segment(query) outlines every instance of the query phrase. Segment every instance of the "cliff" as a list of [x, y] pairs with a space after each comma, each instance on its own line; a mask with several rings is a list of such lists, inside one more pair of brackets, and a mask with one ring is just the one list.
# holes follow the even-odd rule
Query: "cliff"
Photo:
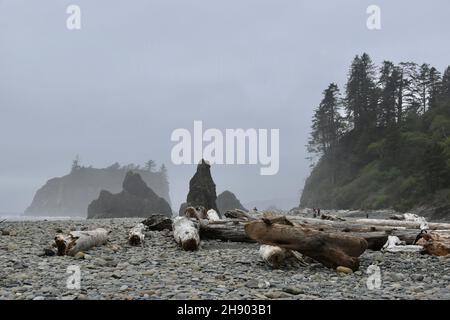
[[[60, 177], [51, 179], [37, 191], [30, 206], [25, 210], [25, 215], [46, 216], [79, 216], [83, 217], [87, 216], [87, 209], [89, 204], [98, 197], [101, 190], [116, 193], [122, 191], [122, 184], [129, 168], [116, 165], [108, 168], [98, 168], [78, 167], [72, 170], [70, 174]], [[170, 204], [168, 181], [165, 172], [153, 172], [139, 169], [132, 171], [139, 173], [145, 183], [159, 196], [163, 198]]]

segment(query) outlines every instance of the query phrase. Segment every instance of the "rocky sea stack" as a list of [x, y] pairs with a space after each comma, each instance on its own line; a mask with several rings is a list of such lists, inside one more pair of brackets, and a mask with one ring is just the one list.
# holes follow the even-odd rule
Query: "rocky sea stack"
[[171, 218], [172, 212], [170, 206], [166, 200], [160, 197], [144, 182], [139, 174], [128, 171], [123, 182], [123, 191], [117, 194], [112, 194], [111, 192], [104, 190], [101, 191], [98, 199], [93, 201], [88, 208], [88, 218], [110, 218], [133, 217], [148, 217], [154, 214], [164, 214]]
[[248, 211], [241, 203], [232, 192], [231, 192], [227, 190], [218, 195], [217, 200], [216, 199], [217, 206], [220, 212], [224, 213], [229, 210], [239, 209], [241, 210]]
[[220, 214], [216, 204], [217, 195], [216, 194], [216, 186], [212, 178], [210, 169], [210, 165], [204, 159], [198, 164], [196, 173], [194, 175], [191, 179], [189, 185], [189, 192], [187, 198], [187, 202], [182, 204], [180, 208], [179, 215], [184, 215], [184, 211], [187, 207], [191, 206], [195, 207], [200, 206], [204, 207], [206, 210], [213, 209]]
[[117, 163], [105, 168], [99, 168], [87, 167], [74, 164], [70, 173], [61, 177], [53, 178], [47, 181], [36, 193], [31, 204], [25, 211], [25, 215], [30, 216], [74, 216], [86, 217], [89, 204], [98, 197], [101, 190], [106, 190], [112, 193], [119, 193], [122, 189], [122, 184], [128, 171], [139, 173], [143, 181], [159, 196], [164, 198], [170, 205], [169, 188], [166, 172], [162, 170], [158, 171], [141, 168], [131, 164], [122, 166]]

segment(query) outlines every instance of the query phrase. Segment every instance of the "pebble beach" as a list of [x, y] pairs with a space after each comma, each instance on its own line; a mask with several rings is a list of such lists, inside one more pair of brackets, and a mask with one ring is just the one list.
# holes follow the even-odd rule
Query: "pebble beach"
[[[194, 252], [185, 252], [178, 247], [170, 231], [148, 231], [143, 246], [132, 246], [127, 243], [127, 231], [143, 219], [136, 218], [94, 220], [26, 221], [6, 221], [0, 225], [0, 300], [38, 300], [53, 299], [62, 300], [85, 299], [93, 300], [190, 299], [331, 299], [335, 300], [374, 299], [450, 299], [450, 258], [422, 255], [418, 253], [400, 254], [366, 251], [361, 257], [361, 268], [353, 273], [335, 272], [307, 258], [305, 267], [295, 260], [289, 261], [280, 269], [272, 270], [259, 256], [259, 244], [216, 241], [202, 241], [200, 249]], [[110, 231], [108, 243], [73, 257], [67, 256], [46, 255], [43, 249], [50, 248], [57, 233], [75, 230], [91, 230], [100, 227]], [[66, 284], [74, 267], [80, 271], [80, 288], [72, 288]], [[381, 273], [376, 286], [369, 286], [371, 274], [369, 266], [376, 266]]]

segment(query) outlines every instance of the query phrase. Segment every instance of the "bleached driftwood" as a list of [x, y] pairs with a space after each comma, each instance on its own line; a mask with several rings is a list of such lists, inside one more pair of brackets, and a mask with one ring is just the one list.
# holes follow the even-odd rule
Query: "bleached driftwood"
[[187, 218], [199, 220], [206, 219], [206, 214], [204, 214], [204, 211], [202, 207], [199, 208], [189, 207], [185, 209], [185, 215]]
[[414, 222], [420, 224], [420, 227], [418, 227], [422, 230], [426, 230], [429, 229], [429, 225], [425, 218], [424, 217], [409, 213], [406, 213], [402, 216], [404, 216], [405, 221], [412, 222]]
[[275, 269], [280, 268], [287, 259], [292, 257], [299, 261], [302, 265], [306, 265], [302, 257], [298, 252], [283, 248], [277, 246], [265, 245], [261, 245], [260, 248], [259, 253], [262, 259], [270, 266]]
[[135, 226], [129, 231], [129, 235], [128, 240], [129, 244], [134, 246], [139, 245], [143, 245], [144, 243], [145, 236], [144, 232], [146, 228], [144, 224], [142, 223], [140, 223]]
[[78, 252], [90, 250], [93, 247], [104, 245], [108, 239], [108, 231], [102, 228], [98, 228], [90, 231], [71, 231], [68, 235], [60, 234], [56, 235], [55, 239], [55, 243], [58, 250], [57, 254], [61, 256], [64, 255], [75, 256]]
[[195, 223], [186, 217], [176, 217], [173, 221], [173, 225], [172, 227], [175, 240], [184, 250], [189, 251], [193, 251], [198, 249], [200, 241], [199, 231]]
[[[357, 219], [353, 220], [354, 223], [371, 225], [376, 226], [389, 226], [404, 227], [408, 229], [419, 229], [419, 230], [423, 227], [422, 222], [412, 221], [384, 220], [386, 219]], [[450, 230], [450, 223], [434, 223], [430, 222], [428, 225], [428, 230]]]
[[211, 209], [207, 211], [206, 218], [211, 221], [219, 221], [220, 219], [219, 215], [218, 214], [214, 209]]
[[423, 250], [423, 247], [419, 245], [406, 245], [406, 243], [395, 236], [390, 236], [389, 235], [388, 240], [384, 246], [383, 246], [382, 250], [385, 251], [393, 253], [407, 252], [411, 253], [415, 252], [419, 252]]
[[259, 253], [261, 257], [267, 264], [276, 269], [281, 267], [282, 264], [289, 254], [290, 250], [276, 246], [266, 245], [261, 245], [260, 248]]

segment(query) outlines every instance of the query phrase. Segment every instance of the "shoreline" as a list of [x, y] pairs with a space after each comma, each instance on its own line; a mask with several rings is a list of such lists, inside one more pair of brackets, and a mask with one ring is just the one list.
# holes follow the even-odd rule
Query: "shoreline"
[[[128, 230], [143, 218], [116, 218], [109, 219], [42, 221], [10, 221], [2, 223], [2, 229], [14, 230], [14, 235], [0, 235], [0, 300], [8, 299], [64, 299], [106, 299], [135, 300], [158, 299], [228, 299], [232, 300], [249, 299], [376, 299], [450, 299], [450, 259], [416, 254], [397, 254], [368, 251], [361, 255], [361, 268], [352, 274], [340, 274], [310, 260], [304, 268], [292, 260], [280, 269], [272, 270], [259, 256], [259, 245], [252, 243], [240, 243], [216, 241], [202, 241], [200, 250], [193, 252], [185, 252], [178, 247], [169, 231], [147, 231], [144, 246], [132, 247], [127, 242]], [[111, 231], [107, 245], [91, 249], [80, 260], [67, 256], [42, 256], [43, 249], [51, 245], [57, 231], [82, 230], [101, 227]], [[367, 287], [369, 267], [375, 265], [381, 269], [381, 288], [372, 290]], [[80, 267], [81, 285], [79, 289], [67, 289], [68, 270], [70, 266]]]

